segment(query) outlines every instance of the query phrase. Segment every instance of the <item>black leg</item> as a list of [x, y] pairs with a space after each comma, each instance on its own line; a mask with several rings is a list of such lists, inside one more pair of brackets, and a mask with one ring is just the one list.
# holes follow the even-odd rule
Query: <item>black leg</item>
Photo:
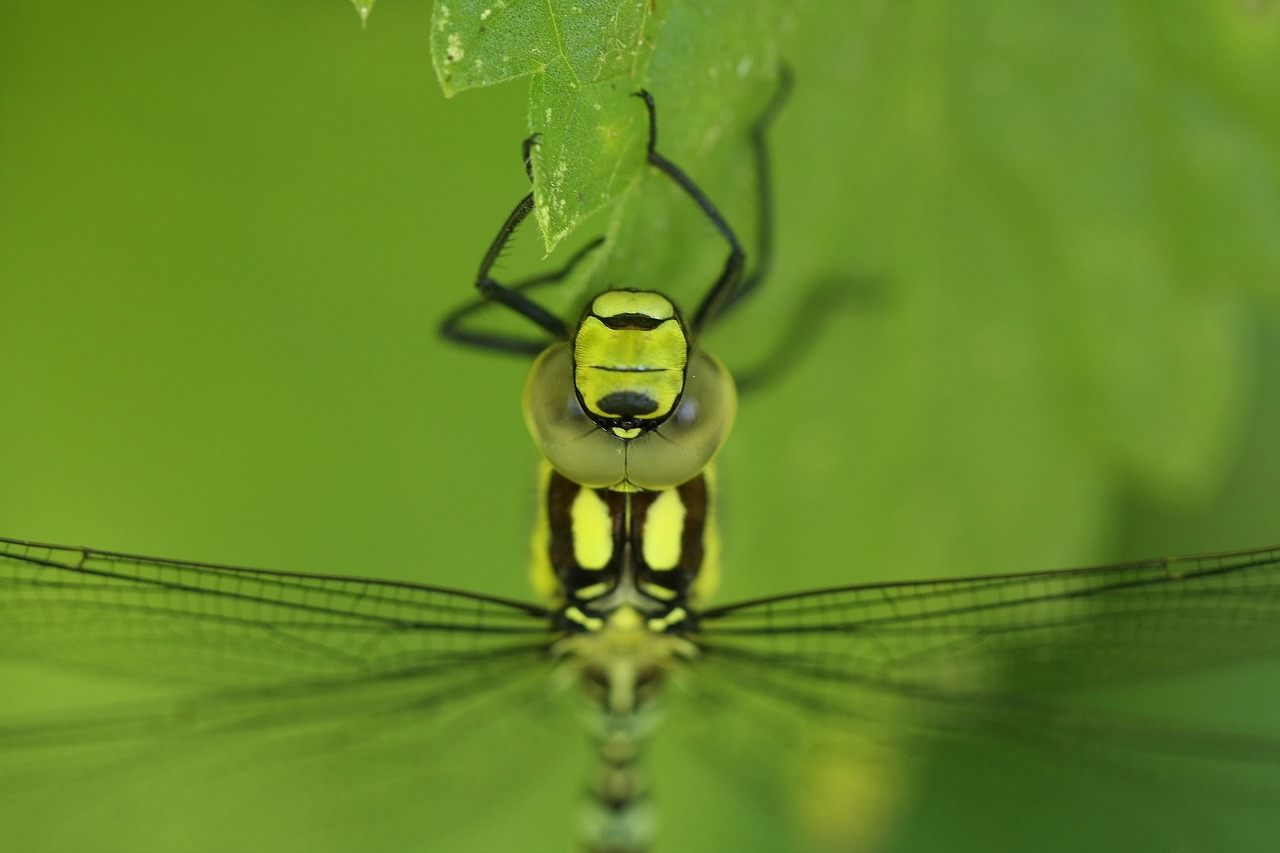
[[[546, 337], [524, 338], [468, 329], [466, 325], [470, 318], [496, 301], [510, 304], [500, 299], [481, 297], [462, 306], [446, 316], [441, 325], [441, 334], [448, 339], [464, 344], [497, 351], [526, 355], [537, 355], [549, 345]], [[604, 237], [599, 237], [583, 247], [561, 267], [554, 271], [520, 281], [503, 287], [504, 291], [524, 298], [523, 291], [537, 286], [556, 283], [567, 277], [585, 256], [604, 243]]]
[[525, 139], [522, 144], [522, 157], [526, 171], [530, 184], [534, 184], [534, 179], [532, 163], [532, 150], [535, 145], [539, 144], [539, 134], [535, 133]]
[[656, 151], [657, 133], [656, 112], [652, 96], [646, 90], [636, 93], [646, 104], [649, 119], [648, 162], [668, 176], [695, 201], [729, 245], [730, 251], [721, 273], [693, 315], [692, 325], [695, 335], [724, 314], [759, 284], [772, 262], [773, 246], [773, 200], [771, 174], [768, 162], [766, 132], [789, 95], [791, 84], [790, 71], [783, 67], [778, 89], [767, 108], [753, 126], [751, 133], [751, 143], [756, 162], [759, 227], [759, 260], [753, 272], [744, 278], [745, 253], [733, 230], [711, 201], [685, 172]]
[[556, 338], [567, 338], [570, 332], [564, 321], [549, 312], [517, 290], [503, 285], [490, 276], [490, 272], [513, 233], [534, 208], [534, 196], [532, 192], [522, 199], [506, 220], [483, 259], [476, 278], [476, 286], [482, 298], [503, 304], [540, 326]]
[[695, 201], [729, 245], [730, 251], [720, 275], [698, 308], [692, 319], [692, 327], [695, 337], [716, 314], [723, 299], [736, 288], [742, 277], [745, 256], [742, 248], [733, 230], [711, 201], [683, 171], [656, 151], [657, 130], [654, 100], [649, 92], [642, 90], [636, 94], [645, 102], [649, 119], [649, 130], [647, 156], [648, 163], [668, 176], [688, 195]]
[[[534, 197], [532, 191], [520, 201], [508, 217], [492, 242], [482, 261], [476, 276], [475, 284], [481, 299], [463, 306], [446, 317], [440, 326], [443, 337], [465, 344], [501, 351], [525, 354], [540, 352], [547, 344], [546, 339], [534, 340], [468, 330], [464, 322], [489, 302], [497, 302], [525, 317], [557, 339], [567, 339], [570, 331], [565, 322], [525, 295], [523, 291], [532, 286], [557, 281], [566, 277], [587, 252], [601, 243], [597, 240], [579, 252], [563, 267], [556, 271], [511, 285], [504, 285], [492, 278], [491, 271], [514, 233], [534, 208]], [[538, 139], [536, 134], [523, 141], [522, 157], [527, 175], [533, 180], [531, 152]]]

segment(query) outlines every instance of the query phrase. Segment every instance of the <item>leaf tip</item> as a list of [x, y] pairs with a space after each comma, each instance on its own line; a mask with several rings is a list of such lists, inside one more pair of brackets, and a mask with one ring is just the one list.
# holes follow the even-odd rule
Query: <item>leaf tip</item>
[[351, 0], [360, 18], [362, 29], [366, 28], [369, 15], [376, 0]]

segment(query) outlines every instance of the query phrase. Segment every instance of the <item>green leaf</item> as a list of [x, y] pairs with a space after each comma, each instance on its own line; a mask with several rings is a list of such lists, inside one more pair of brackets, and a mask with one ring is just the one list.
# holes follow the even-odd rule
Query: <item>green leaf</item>
[[641, 115], [630, 95], [641, 87], [662, 18], [652, 13], [649, 2], [523, 2], [519, 0], [437, 0], [432, 29], [432, 53], [440, 83], [446, 95], [528, 76], [534, 77], [530, 101], [530, 131], [540, 139], [533, 156], [537, 204], [536, 215], [549, 252], [580, 220], [615, 197], [637, 172], [643, 141]]
[[665, 50], [667, 66], [681, 82], [680, 99], [693, 103], [709, 95], [726, 95], [715, 74], [726, 50], [733, 54], [734, 68], [752, 70], [751, 56], [759, 49], [761, 12], [768, 4], [715, 2], [693, 5], [628, 0], [436, 0], [430, 45], [437, 75], [445, 95], [531, 76], [529, 129], [539, 140], [533, 152], [536, 216], [548, 253], [585, 218], [619, 197], [641, 171], [647, 130], [642, 104], [631, 96], [650, 85], [650, 62], [667, 37], [665, 23], [670, 15], [678, 17], [678, 30]]

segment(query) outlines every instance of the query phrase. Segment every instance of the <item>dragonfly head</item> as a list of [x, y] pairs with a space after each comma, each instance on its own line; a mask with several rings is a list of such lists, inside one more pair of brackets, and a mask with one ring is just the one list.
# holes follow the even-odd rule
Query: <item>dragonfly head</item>
[[736, 390], [731, 376], [715, 357], [692, 347], [678, 311], [667, 297], [648, 291], [610, 290], [596, 297], [587, 308], [571, 342], [553, 344], [537, 358], [526, 380], [524, 403], [525, 420], [540, 450], [565, 477], [584, 486], [625, 490], [670, 488], [688, 481], [704, 469], [728, 436], [736, 411]]

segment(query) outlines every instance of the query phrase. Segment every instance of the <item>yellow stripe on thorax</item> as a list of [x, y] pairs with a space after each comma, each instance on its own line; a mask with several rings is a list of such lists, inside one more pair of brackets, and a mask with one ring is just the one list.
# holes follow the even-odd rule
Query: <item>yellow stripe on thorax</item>
[[686, 509], [678, 491], [673, 488], [659, 493], [645, 514], [642, 548], [644, 561], [651, 570], [660, 571], [674, 569], [679, 563], [682, 556]]
[[581, 569], [600, 570], [607, 566], [614, 553], [614, 526], [609, 507], [593, 489], [584, 487], [579, 489], [571, 508], [572, 532], [574, 559]]

